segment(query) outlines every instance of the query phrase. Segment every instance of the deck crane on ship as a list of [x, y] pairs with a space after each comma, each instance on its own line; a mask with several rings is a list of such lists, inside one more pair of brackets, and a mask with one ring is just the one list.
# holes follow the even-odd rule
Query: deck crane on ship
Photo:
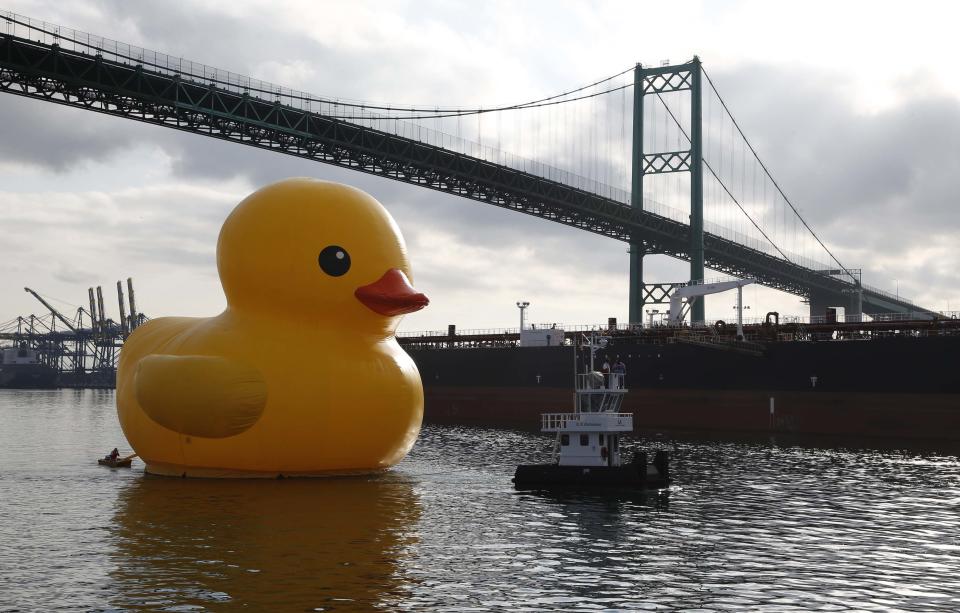
[[[745, 278], [711, 283], [697, 282], [692, 282], [674, 290], [670, 297], [669, 326], [681, 326], [686, 314], [698, 298], [712, 294], [719, 293], [733, 289], [737, 289], [737, 340], [744, 340], [742, 315], [743, 307], [742, 290], [744, 286], [754, 283], [755, 279]], [[683, 303], [685, 297], [687, 302]]]

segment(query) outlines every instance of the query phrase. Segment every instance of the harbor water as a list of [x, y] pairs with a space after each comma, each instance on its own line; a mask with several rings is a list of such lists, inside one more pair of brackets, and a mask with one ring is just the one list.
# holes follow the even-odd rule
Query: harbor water
[[0, 611], [250, 610], [307, 611], [431, 610], [442, 611], [645, 610], [735, 611], [960, 610], [960, 459], [955, 454], [765, 440], [744, 443], [680, 440], [672, 470], [676, 484], [668, 493], [623, 497], [516, 493], [510, 481], [516, 463], [548, 460], [551, 441], [538, 433], [427, 425], [411, 455], [393, 470], [375, 477], [310, 480], [232, 481], [186, 480], [145, 476], [139, 461], [131, 471], [97, 467], [96, 458], [125, 443], [116, 418], [113, 392], [89, 390], [28, 391], [0, 390]]

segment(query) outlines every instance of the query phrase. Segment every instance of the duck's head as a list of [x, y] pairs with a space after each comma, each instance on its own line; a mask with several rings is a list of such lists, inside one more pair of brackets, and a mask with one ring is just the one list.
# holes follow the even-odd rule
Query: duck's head
[[412, 276], [404, 242], [396, 223], [380, 203], [361, 190], [341, 184], [305, 178], [284, 180], [267, 186], [250, 195], [235, 208], [223, 224], [217, 247], [218, 270], [230, 308], [317, 321], [328, 321], [345, 329], [352, 325], [358, 331], [390, 333], [395, 329], [400, 315], [421, 309], [428, 304], [428, 298], [412, 288]]

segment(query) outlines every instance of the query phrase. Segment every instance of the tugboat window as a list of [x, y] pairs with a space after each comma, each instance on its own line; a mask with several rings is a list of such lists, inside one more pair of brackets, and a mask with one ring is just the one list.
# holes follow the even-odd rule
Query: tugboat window
[[589, 444], [589, 435], [585, 434], [581, 434], [580, 437], [580, 445], [583, 446], [588, 446]]
[[605, 445], [604, 444], [604, 436], [603, 434], [599, 434], [598, 437], [598, 444], [601, 446]]
[[570, 445], [569, 444], [569, 435], [567, 434], [562, 434], [560, 438], [561, 445], [566, 446]]

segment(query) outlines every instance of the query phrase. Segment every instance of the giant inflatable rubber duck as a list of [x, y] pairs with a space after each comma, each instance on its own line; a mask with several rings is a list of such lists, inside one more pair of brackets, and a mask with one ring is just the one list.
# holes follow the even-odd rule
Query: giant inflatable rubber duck
[[243, 200], [225, 220], [217, 244], [217, 264], [228, 307], [218, 316], [207, 318], [168, 317], [151, 320], [135, 330], [122, 348], [117, 373], [117, 407], [122, 430], [151, 473], [192, 477], [305, 476], [375, 472], [400, 462], [415, 442], [422, 421], [423, 391], [417, 367], [393, 337], [401, 315], [426, 307], [428, 299], [410, 286], [411, 272], [402, 236], [391, 216], [373, 197], [353, 187], [310, 179], [289, 179], [264, 187]]

